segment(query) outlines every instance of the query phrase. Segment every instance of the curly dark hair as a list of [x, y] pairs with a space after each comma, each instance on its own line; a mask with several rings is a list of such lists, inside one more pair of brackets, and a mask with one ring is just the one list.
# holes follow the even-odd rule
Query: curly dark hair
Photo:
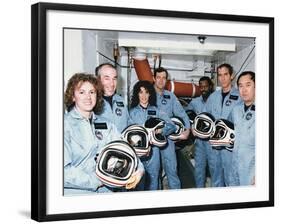
[[149, 105], [153, 106], [157, 106], [156, 101], [156, 92], [154, 88], [153, 84], [146, 80], [141, 80], [143, 81], [138, 81], [134, 86], [133, 91], [133, 95], [132, 95], [130, 108], [132, 108], [136, 107], [139, 103], [139, 97], [138, 95], [141, 89], [141, 87], [145, 88], [148, 92], [150, 94], [149, 99]]
[[102, 86], [99, 80], [91, 74], [80, 73], [76, 73], [69, 79], [66, 90], [64, 96], [64, 101], [67, 111], [70, 111], [75, 104], [73, 101], [74, 92], [76, 87], [82, 85], [82, 83], [87, 82], [91, 83], [97, 91], [97, 95], [96, 104], [93, 110], [95, 114], [99, 114], [102, 112], [103, 108], [103, 93]]

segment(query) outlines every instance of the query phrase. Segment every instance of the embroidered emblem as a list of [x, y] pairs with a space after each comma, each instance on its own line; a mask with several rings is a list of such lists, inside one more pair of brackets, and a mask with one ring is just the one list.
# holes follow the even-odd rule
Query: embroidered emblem
[[252, 117], [253, 116], [252, 113], [247, 113], [246, 116], [246, 120], [250, 120]]
[[160, 102], [164, 105], [168, 104], [166, 103], [168, 102], [164, 99]]
[[226, 106], [230, 106], [232, 102], [231, 100], [227, 100], [225, 104]]
[[115, 112], [117, 116], [121, 116], [122, 114], [122, 110], [120, 108], [116, 108]]
[[104, 139], [103, 138], [103, 133], [102, 135], [101, 131], [96, 130], [95, 133], [96, 137], [100, 140]]

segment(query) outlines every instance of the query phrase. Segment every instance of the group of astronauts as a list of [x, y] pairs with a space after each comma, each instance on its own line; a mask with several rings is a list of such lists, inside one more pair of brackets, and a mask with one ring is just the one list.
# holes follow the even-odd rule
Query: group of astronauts
[[[65, 109], [64, 122], [64, 195], [81, 194], [86, 194], [94, 192], [107, 192], [157, 190], [161, 188], [160, 178], [163, 169], [167, 177], [169, 189], [181, 189], [181, 184], [178, 172], [175, 142], [188, 139], [191, 133], [196, 137], [195, 143], [195, 170], [194, 175], [197, 187], [205, 187], [206, 181], [206, 169], [208, 165], [212, 187], [250, 185], [255, 183], [255, 73], [250, 71], [242, 72], [237, 80], [238, 89], [231, 85], [234, 78], [232, 66], [228, 64], [222, 64], [217, 69], [218, 80], [222, 88], [212, 93], [212, 81], [207, 77], [202, 77], [199, 82], [201, 96], [193, 99], [185, 109], [172, 92], [165, 90], [168, 74], [167, 70], [161, 67], [154, 70], [153, 79], [153, 84], [148, 81], [138, 81], [134, 86], [130, 105], [126, 105], [124, 99], [116, 93], [118, 76], [116, 68], [111, 63], [104, 63], [97, 67], [94, 75], [82, 73], [75, 73], [68, 82], [64, 96]], [[190, 119], [186, 110], [195, 112], [195, 118]], [[213, 144], [211, 139], [220, 138], [219, 145]]]

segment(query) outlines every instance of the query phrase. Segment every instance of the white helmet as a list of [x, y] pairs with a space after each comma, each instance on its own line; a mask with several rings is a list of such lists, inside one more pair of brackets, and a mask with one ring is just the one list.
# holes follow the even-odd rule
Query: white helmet
[[149, 134], [148, 132], [143, 126], [139, 125], [129, 125], [124, 131], [123, 129], [122, 135], [123, 139], [129, 143], [134, 149], [137, 155], [137, 156], [141, 157], [144, 156], [148, 156], [150, 152], [151, 148], [149, 141]]
[[133, 148], [127, 142], [119, 140], [120, 141], [113, 141], [104, 146], [101, 150], [97, 158], [96, 170], [95, 171], [98, 178], [106, 185], [112, 187], [122, 187], [126, 185], [131, 176], [136, 170], [138, 166], [138, 159], [136, 154]]
[[196, 116], [195, 118], [192, 126], [194, 135], [199, 138], [203, 139], [207, 139], [211, 137], [215, 130], [215, 121], [214, 117], [211, 114], [204, 112]]
[[232, 151], [234, 144], [235, 138], [234, 127], [233, 123], [227, 120], [223, 119], [220, 119], [215, 122], [215, 131], [213, 135], [211, 137], [209, 141], [212, 146], [215, 147], [225, 146], [228, 150]]
[[171, 119], [174, 124], [176, 127], [176, 131], [171, 134], [167, 137], [169, 137], [169, 139], [173, 140], [177, 140], [184, 130], [185, 130], [184, 123], [181, 118], [177, 117], [172, 117]]
[[165, 126], [165, 121], [159, 118], [151, 117], [145, 123], [145, 125], [144, 125], [148, 132], [150, 137], [150, 141], [152, 145], [157, 145], [155, 146], [161, 147], [165, 146], [167, 144], [167, 140], [166, 136], [162, 135], [161, 132], [159, 134], [158, 131], [159, 129], [163, 129]]

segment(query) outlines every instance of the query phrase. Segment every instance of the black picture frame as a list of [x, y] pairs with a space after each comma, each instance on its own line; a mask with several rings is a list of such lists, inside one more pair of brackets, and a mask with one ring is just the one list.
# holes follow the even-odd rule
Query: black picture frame
[[[32, 61], [31, 70], [32, 81], [31, 86], [32, 90], [31, 109], [32, 144], [31, 167], [31, 218], [38, 221], [48, 221], [108, 217], [171, 213], [199, 211], [228, 209], [261, 207], [274, 206], [274, 18], [217, 14], [176, 11], [170, 11], [130, 8], [107, 7], [97, 6], [47, 3], [37, 3], [32, 6], [32, 14], [31, 18], [32, 32], [31, 57]], [[268, 147], [269, 163], [268, 200], [234, 203], [206, 204], [196, 205], [133, 209], [123, 210], [100, 211], [69, 213], [51, 214], [47, 212], [47, 162], [47, 146], [48, 142], [47, 133], [48, 122], [47, 105], [47, 66], [46, 62], [47, 58], [47, 12], [51, 10], [56, 12], [65, 11], [69, 12], [92, 13], [118, 14], [134, 16], [175, 18], [221, 21], [232, 22], [242, 22], [268, 25], [269, 29], [268, 38], [269, 36], [268, 62], [269, 66], [269, 90], [268, 97], [269, 106], [268, 110], [269, 118], [268, 117], [269, 143]]]

